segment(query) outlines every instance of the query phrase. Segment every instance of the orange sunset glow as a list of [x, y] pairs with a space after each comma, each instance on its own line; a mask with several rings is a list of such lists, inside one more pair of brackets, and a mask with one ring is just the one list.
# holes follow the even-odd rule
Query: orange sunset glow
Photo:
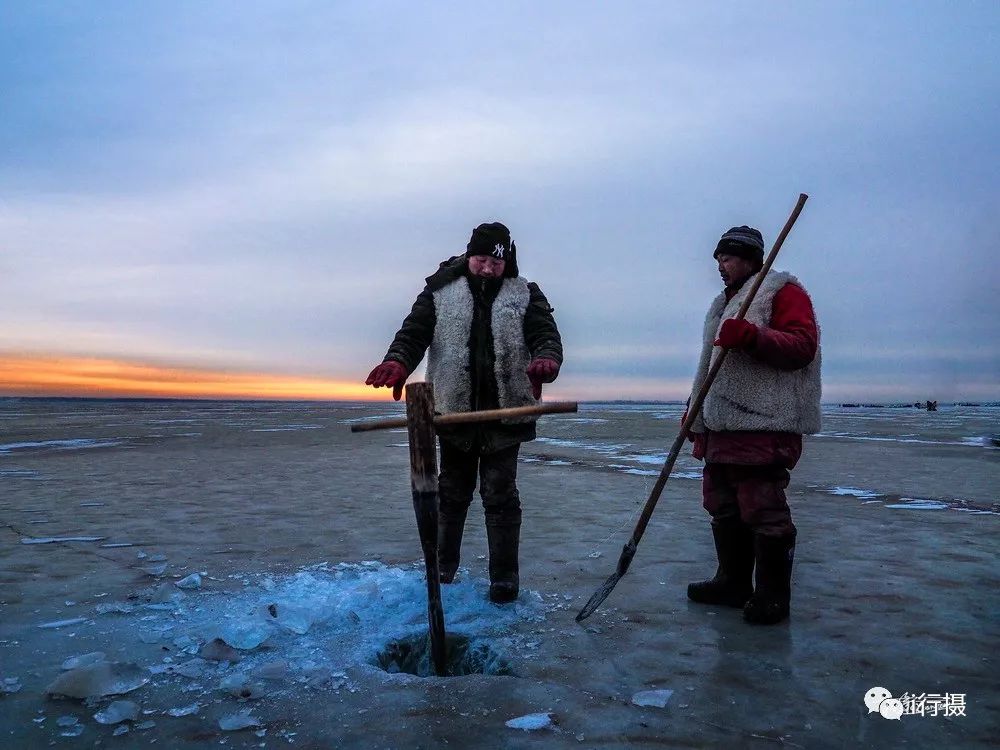
[[221, 371], [161, 366], [116, 360], [80, 357], [0, 355], [0, 396], [60, 396], [110, 398], [132, 397], [173, 398], [307, 400], [384, 400], [389, 393], [385, 390], [374, 390], [360, 382], [276, 374]]

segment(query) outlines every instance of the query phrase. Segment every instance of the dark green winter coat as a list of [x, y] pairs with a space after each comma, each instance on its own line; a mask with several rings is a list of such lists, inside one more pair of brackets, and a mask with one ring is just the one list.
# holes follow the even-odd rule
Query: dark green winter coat
[[[467, 409], [476, 411], [499, 408], [498, 388], [496, 380], [494, 344], [491, 326], [491, 310], [502, 280], [483, 279], [469, 274], [466, 257], [462, 254], [443, 262], [436, 272], [427, 278], [425, 288], [418, 296], [389, 348], [384, 360], [394, 360], [400, 363], [411, 373], [416, 369], [431, 343], [437, 322], [434, 298], [434, 292], [463, 277], [469, 285], [474, 302], [473, 316], [469, 342], [470, 353], [471, 401]], [[491, 422], [439, 428], [439, 436], [462, 450], [488, 453], [536, 438], [535, 423], [506, 424]], [[532, 358], [544, 357], [562, 363], [563, 356], [560, 336], [548, 301], [536, 284], [528, 283], [530, 297], [524, 317], [524, 342]]]

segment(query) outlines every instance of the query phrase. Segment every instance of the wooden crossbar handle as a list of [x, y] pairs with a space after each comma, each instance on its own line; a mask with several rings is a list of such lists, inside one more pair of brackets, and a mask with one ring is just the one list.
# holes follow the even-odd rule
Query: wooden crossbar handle
[[[539, 405], [501, 409], [466, 412], [458, 412], [435, 416], [433, 422], [434, 426], [481, 422], [554, 413], [574, 413], [578, 411], [578, 402], [552, 402]], [[389, 419], [355, 424], [351, 425], [351, 432], [361, 432], [406, 427], [408, 423], [406, 417]]]

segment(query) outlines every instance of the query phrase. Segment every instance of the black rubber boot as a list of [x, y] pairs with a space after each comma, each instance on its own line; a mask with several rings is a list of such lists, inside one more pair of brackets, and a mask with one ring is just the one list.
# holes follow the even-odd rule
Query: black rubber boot
[[441, 583], [447, 584], [453, 583], [460, 561], [460, 552], [466, 518], [466, 513], [452, 515], [441, 512], [439, 516], [438, 533], [438, 551], [439, 579]]
[[753, 578], [754, 556], [753, 535], [750, 527], [738, 520], [711, 524], [718, 558], [718, 567], [715, 578], [701, 582], [689, 584], [687, 592], [688, 598], [699, 603], [728, 606], [742, 608], [753, 593]]
[[791, 576], [795, 544], [795, 536], [775, 537], [771, 536], [755, 535], [754, 544], [756, 560], [756, 587], [753, 595], [746, 604], [744, 610], [744, 619], [751, 623], [769, 625], [784, 621], [789, 617]]
[[517, 599], [519, 591], [518, 563], [520, 523], [496, 524], [486, 523], [489, 551], [489, 573], [490, 581], [489, 598], [491, 602], [499, 604], [511, 602]]

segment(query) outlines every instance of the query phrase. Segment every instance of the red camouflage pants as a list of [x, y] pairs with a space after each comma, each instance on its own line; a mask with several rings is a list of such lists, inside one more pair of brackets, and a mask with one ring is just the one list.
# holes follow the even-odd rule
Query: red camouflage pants
[[703, 506], [712, 517], [714, 523], [725, 523], [739, 519], [752, 528], [754, 532], [767, 536], [794, 536], [796, 532], [784, 490], [788, 486], [790, 477], [788, 470], [778, 465], [752, 465], [713, 463], [706, 463], [703, 472]]

